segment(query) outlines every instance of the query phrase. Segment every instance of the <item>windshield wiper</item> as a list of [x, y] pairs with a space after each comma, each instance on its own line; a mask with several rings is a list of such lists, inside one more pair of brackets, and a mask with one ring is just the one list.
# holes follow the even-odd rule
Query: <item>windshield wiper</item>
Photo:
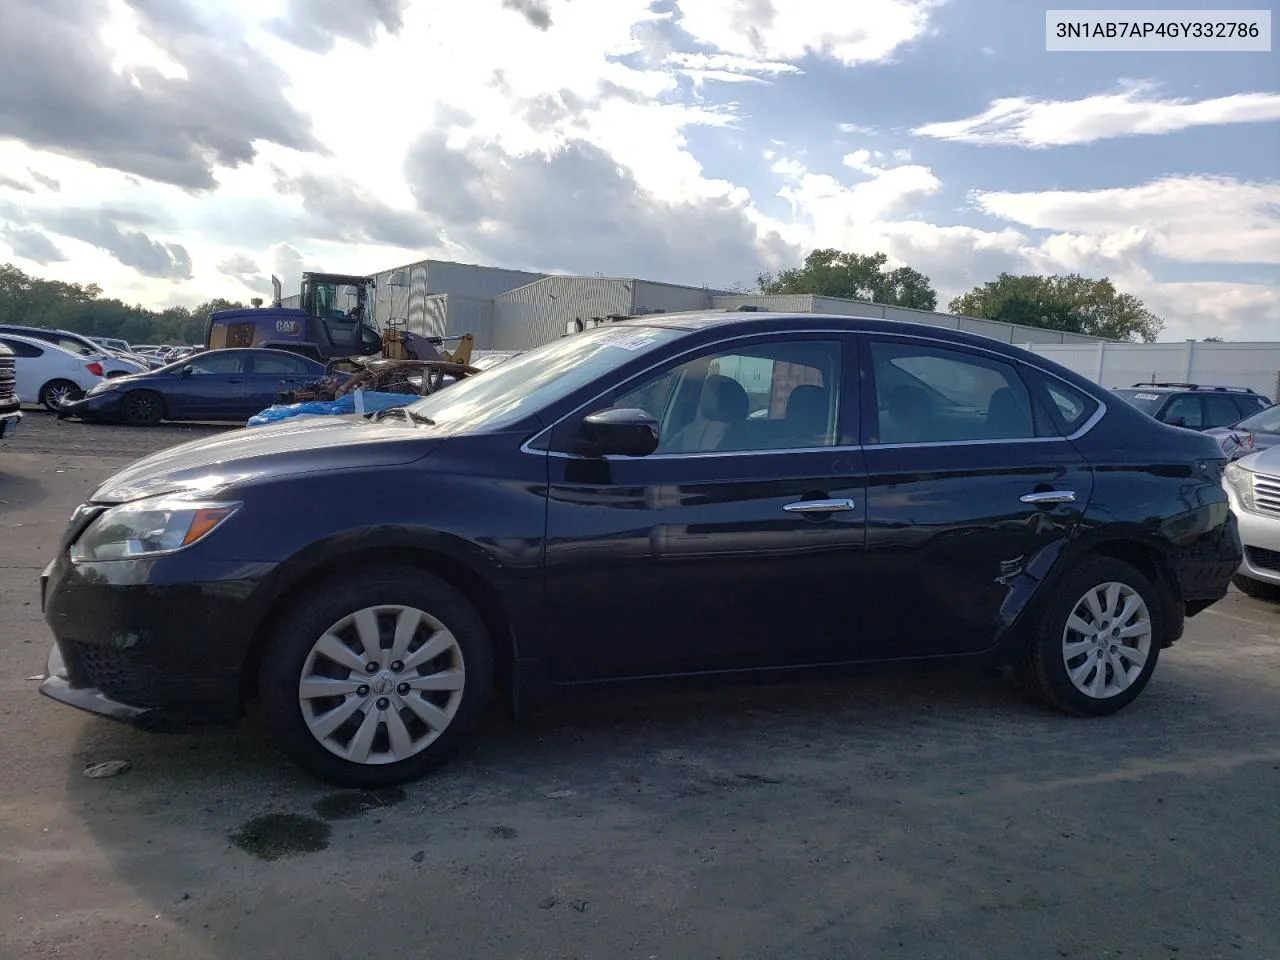
[[390, 407], [373, 413], [371, 420], [380, 421], [394, 414], [402, 414], [407, 423], [435, 426], [435, 421], [406, 407]]

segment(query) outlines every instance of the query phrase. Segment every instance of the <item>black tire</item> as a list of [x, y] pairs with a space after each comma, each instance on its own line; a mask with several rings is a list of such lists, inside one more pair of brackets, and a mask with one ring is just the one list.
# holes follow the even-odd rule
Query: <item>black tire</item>
[[[1163, 596], [1142, 573], [1127, 563], [1106, 557], [1091, 557], [1083, 560], [1057, 584], [1032, 637], [1025, 673], [1033, 692], [1040, 700], [1061, 711], [1078, 716], [1103, 716], [1118, 712], [1134, 700], [1147, 685], [1158, 661], [1160, 649], [1169, 635], [1171, 619]], [[1067, 622], [1086, 594], [1094, 588], [1106, 583], [1119, 583], [1127, 586], [1139, 595], [1146, 606], [1151, 622], [1151, 638], [1144, 665], [1126, 689], [1105, 698], [1096, 698], [1078, 690], [1069, 677], [1063, 649]]]
[[65, 379], [55, 379], [42, 386], [38, 394], [38, 400], [47, 410], [55, 414], [59, 412], [61, 399], [76, 399], [84, 394], [81, 389], [75, 382]]
[[[262, 712], [273, 742], [296, 764], [322, 780], [345, 787], [378, 788], [416, 779], [447, 760], [464, 744], [485, 715], [492, 695], [493, 675], [493, 651], [487, 631], [477, 612], [459, 591], [438, 577], [418, 569], [392, 566], [369, 569], [357, 574], [325, 581], [300, 597], [283, 612], [263, 654], [258, 679], [258, 691]], [[454, 637], [462, 659], [465, 681], [456, 710], [444, 730], [420, 751], [401, 761], [361, 764], [338, 756], [317, 739], [307, 725], [297, 690], [313, 646], [340, 620], [366, 608], [382, 604], [414, 607], [442, 623]], [[391, 639], [384, 633], [384, 645]]]
[[1253, 598], [1271, 601], [1280, 601], [1280, 586], [1252, 578], [1242, 574], [1236, 574], [1232, 579], [1233, 584], [1242, 592]]
[[126, 393], [120, 402], [120, 413], [122, 421], [128, 426], [141, 427], [152, 427], [158, 425], [164, 418], [166, 411], [163, 399], [151, 390], [135, 390]]

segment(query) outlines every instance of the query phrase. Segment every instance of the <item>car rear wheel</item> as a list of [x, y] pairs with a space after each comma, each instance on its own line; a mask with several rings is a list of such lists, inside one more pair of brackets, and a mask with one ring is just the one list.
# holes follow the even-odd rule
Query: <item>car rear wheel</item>
[[1117, 712], [1133, 701], [1148, 684], [1157, 662], [1168, 619], [1158, 593], [1142, 573], [1128, 564], [1111, 558], [1095, 557], [1081, 562], [1058, 586], [1040, 622], [1030, 650], [1029, 670], [1035, 691], [1047, 704], [1069, 713], [1084, 716], [1100, 716]]
[[146, 390], [137, 390], [127, 393], [121, 400], [121, 418], [126, 425], [140, 427], [149, 427], [158, 425], [164, 419], [165, 411], [163, 400], [154, 392]]
[[1233, 584], [1242, 592], [1251, 597], [1267, 600], [1280, 600], [1280, 586], [1252, 578], [1242, 574], [1238, 574], [1233, 577]]
[[417, 778], [448, 758], [466, 739], [483, 716], [492, 691], [492, 652], [485, 625], [465, 598], [446, 582], [421, 570], [394, 567], [369, 570], [344, 580], [330, 581], [286, 610], [264, 654], [259, 676], [259, 694], [273, 740], [293, 761], [325, 781], [345, 786], [376, 788]]
[[74, 381], [63, 379], [57, 379], [45, 384], [39, 392], [38, 397], [41, 404], [51, 412], [57, 413], [63, 403], [76, 399], [84, 393]]

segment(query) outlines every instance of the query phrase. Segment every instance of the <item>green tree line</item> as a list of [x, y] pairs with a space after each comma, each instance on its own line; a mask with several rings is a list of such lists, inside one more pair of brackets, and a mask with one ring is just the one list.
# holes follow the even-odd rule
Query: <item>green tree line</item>
[[[1076, 274], [1044, 276], [1001, 273], [999, 277], [950, 300], [947, 308], [953, 314], [1120, 340], [1155, 342], [1165, 323], [1136, 297], [1117, 290], [1109, 278], [1095, 279]], [[931, 311], [936, 309], [937, 297], [928, 277], [908, 266], [887, 269], [887, 255], [880, 253], [865, 255], [825, 248], [812, 251], [801, 265], [775, 274], [761, 274], [757, 279], [757, 291], [766, 294], [808, 294], [846, 298]]]
[[120, 338], [132, 344], [200, 344], [204, 341], [207, 318], [211, 312], [246, 306], [220, 298], [205, 302], [194, 308], [173, 307], [158, 311], [102, 296], [102, 289], [96, 284], [81, 285], [32, 277], [10, 263], [0, 266], [0, 323], [57, 328], [90, 336]]

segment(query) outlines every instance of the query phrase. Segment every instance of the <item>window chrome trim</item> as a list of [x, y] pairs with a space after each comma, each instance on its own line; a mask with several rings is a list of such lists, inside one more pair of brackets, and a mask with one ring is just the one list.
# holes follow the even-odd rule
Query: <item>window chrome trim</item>
[[[609, 462], [630, 462], [698, 458], [714, 458], [784, 454], [857, 452], [866, 450], [964, 446], [1023, 443], [1073, 442], [1086, 436], [1108, 412], [1108, 405], [1100, 398], [1085, 391], [1098, 405], [1097, 410], [1074, 432], [1066, 436], [999, 439], [979, 439], [955, 441], [932, 441], [886, 444], [867, 444], [737, 451], [697, 451], [678, 453], [651, 454], [641, 458], [609, 454], [595, 459], [559, 451], [530, 449], [530, 445], [616, 388], [616, 384], [600, 392], [533, 435], [518, 448], [521, 453], [570, 460], [600, 459]], [[1025, 365], [1073, 390], [1081, 389], [1038, 364], [1011, 357], [984, 346], [952, 341], [911, 332], [856, 330], [806, 327], [802, 329], [779, 331], [778, 335], [819, 335], [885, 337], [937, 344], [945, 348], [977, 351], [1005, 362]], [[709, 346], [713, 348], [736, 341], [766, 337], [771, 334], [755, 332], [734, 335], [708, 344], [691, 347], [639, 371], [630, 379], [642, 377], [649, 372]]]

